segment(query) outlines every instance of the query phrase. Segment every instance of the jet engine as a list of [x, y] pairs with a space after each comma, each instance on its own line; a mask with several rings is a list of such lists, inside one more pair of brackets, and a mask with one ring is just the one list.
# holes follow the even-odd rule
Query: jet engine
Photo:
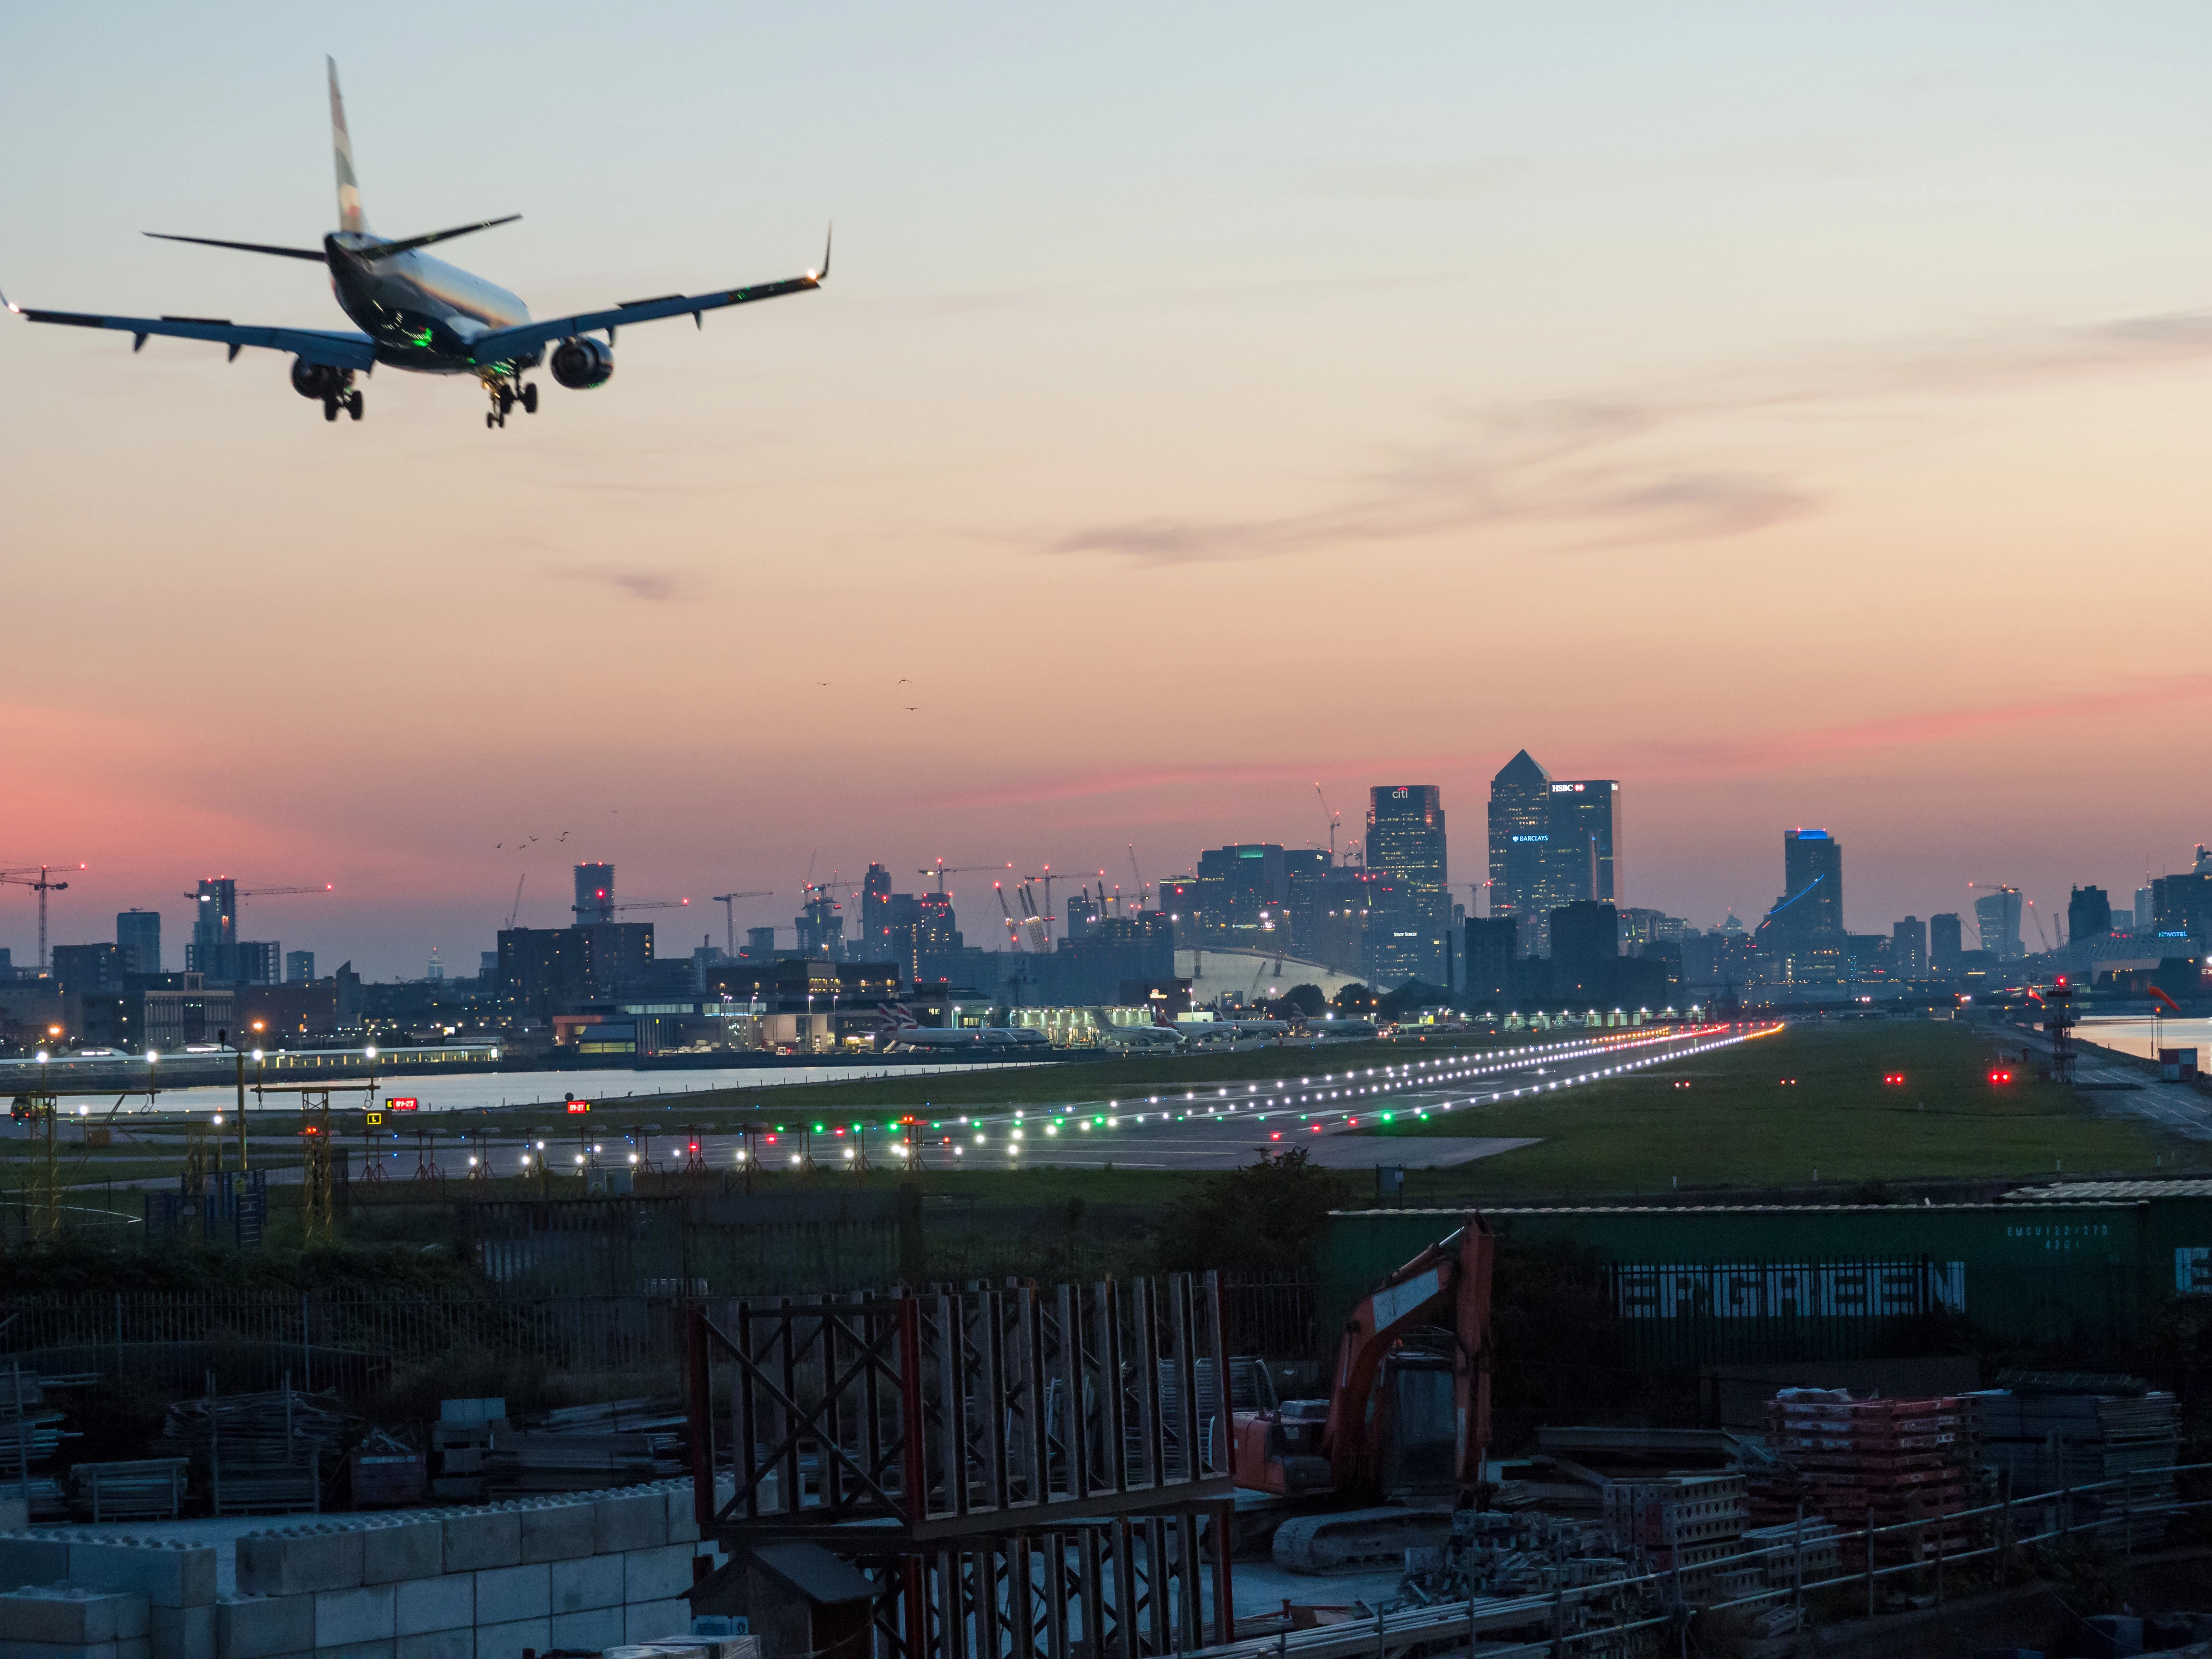
[[327, 401], [343, 396], [353, 380], [353, 371], [336, 366], [295, 359], [290, 372], [291, 383], [297, 392], [304, 398]]
[[611, 347], [592, 337], [580, 336], [565, 340], [551, 354], [549, 370], [557, 383], [568, 389], [586, 389], [601, 386], [610, 379], [615, 368]]

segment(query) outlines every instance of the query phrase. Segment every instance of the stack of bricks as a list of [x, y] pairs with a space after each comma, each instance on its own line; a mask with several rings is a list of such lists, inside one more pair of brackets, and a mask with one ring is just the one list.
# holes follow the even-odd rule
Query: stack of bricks
[[212, 1546], [119, 1538], [91, 1538], [23, 1531], [0, 1536], [0, 1583], [13, 1587], [0, 1597], [0, 1655], [8, 1659], [217, 1659], [216, 1552]]
[[1972, 1547], [1975, 1538], [1960, 1512], [1970, 1506], [1969, 1480], [1978, 1441], [1972, 1398], [1954, 1396], [1917, 1400], [1848, 1400], [1811, 1390], [1796, 1390], [1769, 1402], [1767, 1423], [1771, 1449], [1791, 1472], [1754, 1482], [1753, 1519], [1768, 1526], [1795, 1520], [1798, 1513], [1830, 1521], [1839, 1531], [1845, 1561], [1856, 1567], [1864, 1565], [1864, 1540], [1850, 1535], [1868, 1527], [1906, 1528], [1875, 1536], [1875, 1553], [1878, 1564], [1923, 1559]]

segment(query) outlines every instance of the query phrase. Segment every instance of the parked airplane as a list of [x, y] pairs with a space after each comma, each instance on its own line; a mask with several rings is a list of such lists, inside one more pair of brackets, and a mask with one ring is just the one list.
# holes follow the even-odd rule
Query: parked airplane
[[1173, 1052], [1184, 1047], [1183, 1036], [1172, 1026], [1155, 1023], [1119, 1025], [1105, 1022], [1102, 1012], [1097, 1029], [1099, 1047], [1136, 1052]]
[[326, 265], [338, 304], [363, 332], [238, 325], [226, 319], [180, 317], [132, 318], [22, 307], [0, 298], [8, 310], [35, 322], [129, 331], [137, 352], [153, 334], [226, 343], [231, 362], [248, 345], [292, 354], [291, 384], [301, 396], [321, 401], [328, 422], [343, 410], [356, 422], [363, 416], [363, 399], [353, 380], [380, 363], [415, 372], [477, 376], [491, 398], [487, 427], [501, 426], [517, 402], [530, 414], [538, 410], [537, 386], [522, 380], [551, 343], [550, 373], [565, 388], [585, 389], [604, 385], [614, 371], [612, 349], [618, 327], [685, 313], [703, 327], [702, 313], [819, 288], [829, 277], [829, 247], [821, 268], [792, 279], [693, 295], [666, 295], [619, 303], [600, 311], [535, 321], [517, 296], [419, 252], [431, 245], [516, 220], [514, 215], [394, 240], [372, 234], [362, 213], [335, 63], [327, 59], [340, 225], [316, 250], [147, 232], [156, 238], [315, 262]]
[[1049, 1048], [1049, 1040], [1042, 1030], [1006, 1027], [936, 1027], [922, 1025], [914, 1012], [901, 1002], [892, 1001], [880, 1005], [877, 1040], [879, 1048], [922, 1050]]

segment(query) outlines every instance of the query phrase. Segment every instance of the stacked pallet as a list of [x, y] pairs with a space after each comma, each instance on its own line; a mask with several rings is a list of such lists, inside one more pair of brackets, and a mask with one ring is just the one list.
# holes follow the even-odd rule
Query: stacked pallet
[[2124, 1485], [2081, 1495], [2073, 1504], [2077, 1520], [2087, 1511], [2124, 1511], [2135, 1516], [2136, 1543], [2145, 1547], [2158, 1540], [2166, 1524], [2162, 1507], [2177, 1498], [2172, 1468], [2179, 1460], [2180, 1427], [2178, 1401], [2133, 1378], [2017, 1372], [2002, 1377], [2012, 1388], [1977, 1396], [1984, 1433], [1984, 1455], [1994, 1470], [2008, 1479], [2015, 1499], [2122, 1481]]
[[643, 1398], [557, 1410], [529, 1419], [519, 1426], [495, 1425], [484, 1465], [492, 1496], [503, 1497], [603, 1489], [679, 1476], [686, 1471], [687, 1417], [676, 1401]]
[[1790, 1588], [1800, 1583], [1815, 1583], [1836, 1575], [1841, 1568], [1841, 1534], [1835, 1523], [1814, 1516], [1803, 1521], [1747, 1529], [1741, 1536], [1741, 1548], [1747, 1553], [1757, 1552], [1766, 1588]]
[[1745, 1479], [1736, 1474], [1683, 1474], [1608, 1482], [1604, 1490], [1604, 1523], [1619, 1549], [1640, 1552], [1654, 1571], [1681, 1573], [1685, 1595], [1691, 1600], [1707, 1600], [1711, 1577], [1738, 1549], [1747, 1516]]
[[0, 1374], [0, 1495], [20, 1496], [26, 1500], [27, 1521], [58, 1521], [66, 1517], [66, 1502], [61, 1488], [50, 1468], [60, 1449], [65, 1413], [46, 1399], [46, 1389], [55, 1379], [44, 1379], [13, 1361]]
[[1971, 1547], [1970, 1525], [1960, 1514], [1980, 1499], [1972, 1483], [1979, 1442], [1973, 1395], [1917, 1400], [1854, 1400], [1839, 1390], [1784, 1389], [1767, 1407], [1770, 1447], [1786, 1468], [1758, 1478], [1750, 1506], [1754, 1522], [1770, 1527], [1803, 1515], [1826, 1520], [1839, 1529], [1845, 1558], [1863, 1565], [1864, 1542], [1850, 1535], [1868, 1527], [1909, 1528], [1875, 1536], [1876, 1561], [1923, 1559]]
[[347, 1422], [335, 1394], [304, 1394], [289, 1388], [264, 1393], [189, 1399], [173, 1404], [165, 1424], [161, 1447], [167, 1455], [191, 1459], [194, 1471], [205, 1470], [213, 1515], [315, 1511], [320, 1509], [322, 1476], [337, 1467], [337, 1455], [347, 1436]]

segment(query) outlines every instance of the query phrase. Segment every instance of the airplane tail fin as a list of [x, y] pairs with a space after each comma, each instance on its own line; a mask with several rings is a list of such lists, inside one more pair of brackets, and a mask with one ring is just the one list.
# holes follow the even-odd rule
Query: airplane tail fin
[[340, 229], [349, 232], [365, 232], [368, 228], [362, 207], [342, 96], [334, 59], [326, 56]]
[[878, 1017], [885, 1031], [915, 1028], [919, 1024], [918, 1018], [901, 1001], [894, 1000], [879, 1005]]

